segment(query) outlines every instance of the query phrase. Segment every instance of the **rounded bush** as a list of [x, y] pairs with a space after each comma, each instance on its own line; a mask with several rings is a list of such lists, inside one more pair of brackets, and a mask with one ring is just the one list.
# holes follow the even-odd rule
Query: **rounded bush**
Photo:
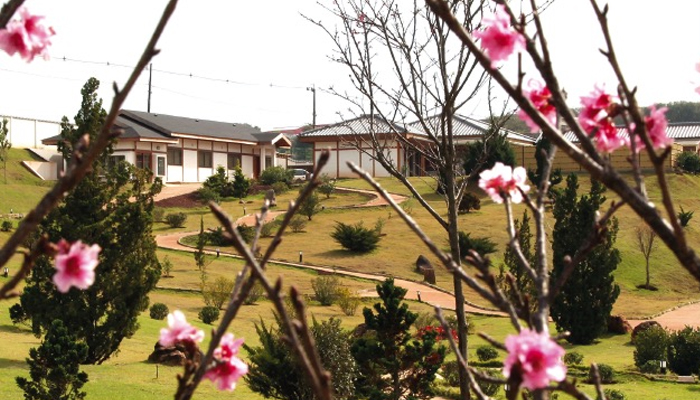
[[660, 372], [660, 366], [658, 361], [654, 360], [648, 360], [641, 366], [639, 368], [642, 373], [652, 374], [656, 374]]
[[469, 192], [468, 192], [463, 195], [462, 199], [459, 204], [458, 211], [461, 213], [468, 213], [472, 210], [480, 210], [480, 199], [475, 195]]
[[[606, 384], [614, 383], [615, 377], [615, 373], [614, 369], [610, 366], [606, 364], [598, 364], [598, 370], [600, 377], [601, 383]], [[594, 382], [594, 373], [591, 367], [589, 374], [589, 378], [591, 382]]]
[[283, 182], [288, 185], [292, 182], [293, 176], [293, 171], [284, 168], [279, 166], [266, 168], [260, 175], [259, 180], [261, 184], [268, 185], [272, 185], [278, 182]]
[[165, 216], [165, 222], [172, 228], [178, 228], [183, 227], [185, 222], [187, 219], [187, 215], [181, 212], [179, 213], [172, 213]]
[[477, 356], [480, 361], [484, 362], [492, 360], [498, 358], [498, 352], [494, 347], [486, 345], [481, 345], [483, 346], [478, 347], [476, 351]]
[[168, 306], [162, 303], [155, 303], [150, 307], [149, 312], [151, 318], [157, 320], [162, 320], [166, 318], [169, 312]]
[[700, 172], [700, 155], [694, 152], [682, 152], [677, 158], [677, 164], [679, 168], [686, 172], [692, 173], [696, 173]]
[[605, 396], [607, 400], [626, 400], [626, 396], [622, 391], [615, 389], [605, 389], [604, 392]]
[[289, 187], [287, 183], [285, 182], [276, 182], [271, 185], [271, 186], [277, 196], [278, 195], [285, 193], [289, 191]]
[[335, 230], [331, 235], [342, 247], [353, 252], [363, 253], [371, 251], [377, 248], [381, 235], [381, 231], [377, 229], [373, 229], [365, 228], [361, 221], [353, 225], [347, 224], [340, 222], [336, 222]]
[[579, 365], [582, 363], [583, 359], [583, 355], [577, 352], [573, 351], [569, 352], [564, 355], [563, 360], [564, 361], [566, 365]]
[[214, 306], [204, 306], [198, 315], [201, 321], [207, 324], [211, 324], [219, 319], [219, 309]]
[[13, 228], [13, 224], [11, 221], [7, 220], [3, 220], [1, 226], [0, 225], [0, 230], [4, 232], [8, 232], [12, 230]]
[[634, 357], [635, 365], [639, 368], [650, 360], [658, 361], [659, 360], [665, 360], [666, 356], [668, 340], [668, 334], [665, 329], [657, 324], [658, 325], [652, 325], [645, 330], [638, 332], [633, 342], [635, 346]]

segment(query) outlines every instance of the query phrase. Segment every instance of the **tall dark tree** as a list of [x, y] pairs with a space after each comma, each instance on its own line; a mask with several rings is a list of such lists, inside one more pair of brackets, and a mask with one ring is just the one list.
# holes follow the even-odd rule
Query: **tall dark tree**
[[[294, 354], [287, 344], [283, 339], [284, 334], [278, 327], [280, 322], [278, 318], [277, 325], [267, 328], [262, 319], [260, 324], [255, 326], [261, 345], [257, 347], [252, 347], [245, 344], [243, 346], [249, 355], [250, 369], [248, 374], [244, 378], [251, 390], [262, 395], [267, 398], [273, 398], [285, 400], [314, 400], [314, 395]], [[311, 331], [324, 368], [331, 373], [334, 399], [341, 400], [351, 398], [354, 394], [355, 362], [350, 352], [350, 345], [349, 334], [341, 328], [339, 319], [332, 318], [320, 323], [314, 319]]]
[[352, 347], [352, 352], [357, 363], [359, 372], [356, 384], [356, 390], [359, 397], [374, 400], [424, 399], [434, 397], [431, 385], [444, 359], [445, 350], [443, 346], [436, 347], [435, 334], [428, 334], [419, 339], [413, 339], [409, 330], [419, 315], [408, 310], [408, 305], [402, 302], [407, 290], [394, 285], [393, 279], [388, 279], [376, 287], [382, 302], [374, 304], [374, 312], [368, 308], [363, 309], [367, 333], [356, 340]]
[[[620, 292], [619, 288], [614, 282], [613, 272], [621, 261], [619, 252], [614, 246], [618, 228], [616, 219], [612, 219], [608, 225], [602, 241], [595, 246], [580, 263], [576, 265], [559, 295], [554, 299], [551, 309], [551, 314], [558, 330], [572, 332], [567, 341], [577, 344], [590, 344], [605, 331], [612, 308]], [[593, 180], [589, 194], [581, 197], [577, 198], [578, 178], [574, 173], [567, 177], [567, 186], [561, 193], [556, 195], [553, 213], [556, 221], [552, 235], [553, 263], [552, 282], [556, 282], [567, 266], [565, 256], [573, 257], [588, 237], [595, 222], [596, 214], [606, 197], [602, 196], [605, 189], [598, 181]]]
[[[536, 169], [527, 171], [528, 178], [534, 185], [539, 186], [541, 182], [544, 169], [547, 164], [547, 158], [551, 155], [554, 150], [550, 140], [543, 136], [536, 143], [535, 153]], [[551, 171], [549, 179], [550, 189], [562, 182], [563, 178], [561, 170], [558, 168]]]
[[17, 377], [16, 381], [19, 387], [25, 392], [24, 396], [25, 400], [74, 400], [85, 399], [86, 393], [80, 390], [88, 380], [88, 374], [79, 370], [80, 364], [87, 357], [88, 349], [86, 344], [76, 341], [76, 337], [70, 333], [59, 319], [53, 321], [44, 339], [39, 347], [30, 349], [30, 357], [26, 359], [29, 366], [30, 379], [23, 377]]
[[[94, 284], [84, 291], [73, 288], [66, 294], [58, 292], [51, 279], [55, 271], [51, 259], [42, 256], [37, 262], [20, 299], [22, 309], [31, 320], [33, 332], [37, 335], [48, 329], [54, 319], [60, 318], [71, 333], [88, 345], [87, 363], [102, 363], [117, 351], [122, 340], [132, 336], [138, 328], [137, 317], [148, 305], [148, 294], [155, 286], [160, 275], [160, 269], [156, 254], [156, 246], [151, 230], [152, 226], [153, 198], [162, 187], [159, 179], [149, 186], [150, 171], [133, 168], [130, 164], [123, 162], [109, 168], [105, 167], [112, 151], [111, 145], [92, 166], [91, 170], [61, 204], [44, 219], [40, 230], [56, 243], [62, 237], [70, 242], [80, 240], [89, 244], [97, 244], [102, 248]], [[64, 117], [59, 148], [67, 159], [72, 157], [72, 150], [78, 146], [83, 137], [94, 138], [104, 123], [106, 114], [95, 94], [100, 82], [92, 78], [84, 85], [82, 105], [73, 125]]]
[[478, 173], [487, 169], [491, 169], [497, 161], [506, 165], [515, 166], [516, 162], [515, 152], [503, 132], [500, 132], [500, 126], [494, 122], [491, 126], [492, 132], [488, 132], [483, 138], [477, 141], [469, 143], [466, 147], [463, 166], [465, 171], [475, 178], [478, 178]]

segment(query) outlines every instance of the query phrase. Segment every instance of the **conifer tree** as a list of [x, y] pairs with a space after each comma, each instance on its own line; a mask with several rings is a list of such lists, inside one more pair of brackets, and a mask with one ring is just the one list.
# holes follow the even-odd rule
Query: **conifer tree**
[[428, 333], [420, 339], [413, 339], [409, 330], [419, 315], [408, 310], [408, 305], [402, 302], [407, 290], [394, 285], [393, 279], [388, 279], [376, 287], [382, 302], [374, 304], [374, 312], [367, 307], [363, 311], [366, 327], [370, 331], [356, 340], [352, 347], [352, 352], [358, 366], [358, 378], [356, 382], [356, 390], [359, 397], [374, 400], [425, 399], [433, 397], [431, 385], [444, 359], [445, 351], [444, 346], [435, 347], [435, 333]]
[[[110, 145], [92, 166], [91, 170], [63, 202], [43, 220], [40, 230], [54, 243], [63, 238], [70, 242], [81, 240], [85, 243], [98, 245], [102, 248], [94, 284], [86, 290], [71, 289], [68, 293], [59, 293], [51, 280], [55, 270], [51, 259], [45, 256], [38, 259], [20, 299], [22, 309], [31, 320], [33, 331], [37, 336], [50, 327], [54, 319], [60, 318], [71, 333], [88, 345], [87, 363], [102, 363], [117, 351], [122, 340], [131, 337], [138, 328], [137, 316], [148, 307], [148, 294], [155, 286], [160, 275], [160, 269], [156, 254], [156, 245], [151, 230], [152, 226], [153, 198], [161, 189], [160, 179], [148, 186], [149, 171], [137, 169], [124, 161], [107, 168], [108, 159], [112, 152]], [[71, 158], [73, 150], [83, 134], [94, 140], [105, 121], [106, 114], [96, 94], [100, 82], [91, 77], [82, 89], [83, 99], [81, 108], [72, 125], [64, 116], [59, 148], [66, 158]]]
[[[572, 334], [566, 340], [576, 344], [590, 344], [606, 330], [608, 319], [615, 301], [619, 295], [620, 289], [614, 282], [613, 272], [621, 260], [619, 252], [614, 246], [618, 228], [616, 219], [611, 219], [602, 240], [574, 269], [558, 296], [554, 299], [551, 309], [551, 314], [559, 331], [568, 331]], [[565, 256], [574, 257], [576, 252], [588, 237], [595, 221], [596, 213], [605, 200], [602, 194], [605, 189], [598, 181], [593, 181], [588, 195], [577, 198], [578, 180], [575, 174], [567, 176], [567, 186], [561, 193], [555, 196], [555, 203], [553, 211], [556, 221], [552, 235], [553, 267], [551, 282], [556, 282], [566, 267]]]
[[30, 349], [30, 357], [26, 359], [29, 366], [30, 379], [23, 377], [17, 377], [16, 381], [19, 387], [25, 392], [24, 396], [25, 400], [75, 400], [84, 399], [87, 393], [79, 391], [88, 380], [88, 375], [84, 372], [79, 371], [80, 364], [87, 357], [88, 349], [86, 344], [77, 341], [74, 335], [70, 334], [59, 318], [58, 319], [53, 321], [44, 339], [39, 347]]

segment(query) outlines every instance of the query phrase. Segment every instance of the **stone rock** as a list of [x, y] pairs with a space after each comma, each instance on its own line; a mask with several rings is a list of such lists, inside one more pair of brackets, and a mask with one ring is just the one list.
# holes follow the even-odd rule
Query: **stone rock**
[[416, 261], [416, 272], [422, 272], [422, 267], [427, 267], [431, 269], [433, 268], [430, 262], [425, 256], [421, 255], [420, 254]]
[[422, 266], [421, 269], [421, 274], [422, 272], [424, 278], [424, 282], [426, 282], [430, 284], [436, 284], [436, 278], [434, 269], [430, 266]]
[[632, 332], [632, 328], [628, 321], [624, 319], [624, 317], [616, 315], [611, 315], [608, 319], [608, 332], [615, 334], [627, 334]]
[[635, 338], [639, 333], [649, 329], [654, 326], [661, 326], [658, 322], [651, 320], [650, 321], [646, 321], [641, 323], [634, 328], [632, 332], [631, 338], [633, 343]]
[[183, 366], [186, 360], [186, 349], [180, 344], [170, 347], [164, 347], [158, 342], [155, 343], [154, 350], [148, 358], [147, 361], [169, 366]]
[[274, 189], [268, 189], [265, 194], [265, 200], [267, 200], [270, 207], [274, 207], [277, 206], [276, 197]]

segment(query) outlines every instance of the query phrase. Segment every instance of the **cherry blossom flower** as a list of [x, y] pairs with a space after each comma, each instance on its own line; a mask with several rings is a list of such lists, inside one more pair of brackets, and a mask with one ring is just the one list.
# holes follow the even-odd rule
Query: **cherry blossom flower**
[[594, 134], [598, 151], [609, 153], [629, 143], [628, 139], [619, 135], [618, 131], [613, 122], [613, 113], [617, 105], [614, 101], [615, 97], [605, 91], [603, 87], [596, 85], [590, 95], [581, 97], [581, 102], [583, 106], [578, 118], [583, 129], [590, 134]]
[[220, 345], [214, 352], [215, 365], [207, 370], [204, 377], [216, 383], [219, 390], [234, 390], [236, 386], [237, 381], [248, 372], [248, 367], [243, 361], [236, 357], [243, 342], [241, 339], [234, 340], [234, 334], [228, 333], [222, 337]]
[[510, 197], [513, 203], [520, 203], [523, 199], [522, 192], [527, 193], [531, 187], [525, 184], [526, 178], [526, 170], [522, 167], [516, 167], [515, 169], [500, 162], [496, 162], [492, 169], [483, 171], [480, 175], [479, 186], [491, 197], [494, 202], [499, 203], [503, 203], [503, 196]]
[[168, 314], [168, 328], [161, 328], [159, 343], [165, 347], [170, 347], [179, 342], [197, 343], [202, 341], [204, 337], [204, 332], [194, 327], [187, 322], [186, 318], [182, 312], [176, 309], [173, 313]]
[[490, 57], [492, 68], [497, 68], [500, 62], [509, 58], [512, 53], [522, 51], [525, 47], [525, 38], [518, 32], [510, 26], [510, 18], [503, 5], [496, 5], [495, 13], [491, 16], [483, 18], [483, 23], [486, 28], [482, 31], [477, 31], [473, 32], [473, 36], [481, 40], [481, 45], [485, 52]]
[[72, 286], [76, 287], [83, 290], [88, 288], [94, 283], [95, 275], [94, 271], [99, 262], [98, 256], [101, 249], [99, 245], [95, 244], [91, 246], [84, 244], [79, 240], [70, 245], [65, 239], [61, 239], [58, 244], [58, 253], [55, 258], [55, 267], [57, 271], [53, 277], [53, 281], [59, 291], [66, 294]]
[[49, 38], [55, 34], [53, 28], [44, 26], [40, 21], [45, 17], [32, 15], [24, 7], [19, 10], [20, 18], [11, 21], [7, 24], [6, 29], [0, 30], [0, 48], [6, 52], [11, 56], [17, 53], [28, 62], [32, 61], [36, 55], [42, 56], [44, 59], [48, 59], [48, 47], [51, 43]]
[[[658, 149], [663, 148], [673, 143], [672, 139], [668, 138], [666, 130], [668, 122], [664, 114], [668, 111], [667, 107], [663, 107], [657, 110], [655, 105], [650, 106], [650, 114], [645, 117], [645, 123], [648, 131], [649, 137], [652, 143], [654, 149]], [[636, 150], [640, 150], [645, 148], [645, 143], [638, 137], [636, 137]], [[632, 123], [631, 129], [635, 130], [635, 125]]]
[[[549, 89], [541, 82], [533, 79], [529, 81], [530, 91], [525, 93], [525, 96], [530, 100], [540, 113], [552, 124], [556, 124], [556, 109], [552, 102], [552, 95]], [[539, 125], [533, 121], [525, 111], [521, 109], [518, 114], [519, 118], [525, 122], [533, 133], [539, 131], [540, 129]]]
[[560, 382], [565, 379], [567, 369], [562, 360], [565, 351], [545, 333], [538, 333], [524, 328], [518, 335], [509, 335], [504, 342], [509, 354], [504, 363], [503, 373], [506, 378], [510, 377], [511, 373], [520, 373], [523, 387], [532, 390], [544, 388], [552, 381]]

